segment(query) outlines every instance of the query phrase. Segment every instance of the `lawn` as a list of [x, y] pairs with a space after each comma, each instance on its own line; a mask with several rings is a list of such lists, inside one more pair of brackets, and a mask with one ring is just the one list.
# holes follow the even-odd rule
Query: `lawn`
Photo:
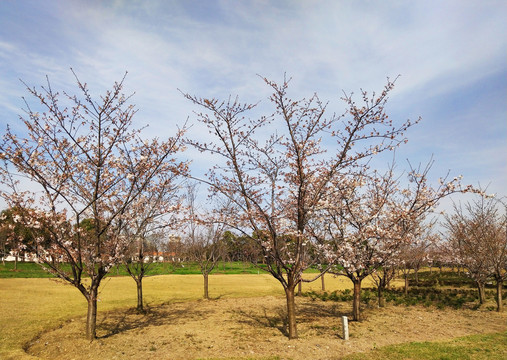
[[363, 360], [366, 358], [369, 360], [404, 360], [408, 359], [427, 360], [505, 360], [507, 357], [507, 332], [481, 335], [475, 335], [464, 337], [459, 337], [451, 340], [432, 342], [414, 342], [400, 345], [388, 346], [378, 349], [372, 351], [367, 354], [356, 354], [348, 356], [343, 360]]
[[[0, 265], [0, 278], [53, 278], [52, 274], [45, 270], [38, 264], [31, 262], [18, 262], [16, 271], [14, 268], [14, 262], [7, 262]], [[191, 274], [195, 275], [201, 274], [200, 269], [198, 264], [194, 262], [185, 262], [177, 263], [165, 262], [163, 263], [153, 263], [149, 265], [148, 275], [187, 275]], [[259, 268], [247, 262], [219, 262], [211, 274], [258, 274], [264, 272]], [[107, 277], [122, 276], [129, 276], [124, 267], [120, 266], [112, 269]], [[313, 272], [311, 269], [307, 272]], [[259, 266], [262, 268], [262, 264]]]
[[[63, 326], [65, 331], [73, 328], [78, 337], [85, 325], [86, 303], [83, 297], [76, 289], [57, 280], [45, 278], [0, 278], [0, 324], [0, 359], [34, 359], [22, 349], [28, 342], [49, 329], [56, 329]], [[500, 358], [507, 355], [506, 333], [471, 336], [440, 342], [419, 342], [411, 340], [406, 344], [388, 346], [352, 356], [350, 359], [403, 359], [407, 358], [436, 359], [455, 359], [452, 354], [463, 354], [463, 358], [477, 359]], [[216, 299], [226, 299], [244, 298], [239, 304], [249, 299], [259, 298], [261, 302], [274, 297], [283, 310], [283, 291], [279, 283], [270, 276], [262, 274], [234, 274], [226, 275], [218, 274], [210, 276], [210, 296]], [[158, 275], [147, 277], [144, 281], [145, 302], [152, 307], [169, 305], [169, 309], [177, 304], [193, 304], [202, 297], [202, 275]], [[136, 305], [135, 283], [128, 277], [116, 276], [107, 278], [103, 281], [99, 297], [99, 322], [107, 318], [107, 314], [111, 314], [110, 319]], [[325, 324], [330, 320], [326, 320], [321, 324], [313, 324], [314, 316], [311, 312], [303, 313], [301, 324], [303, 334], [316, 334], [327, 326], [331, 329], [335, 329], [335, 325]], [[337, 290], [351, 289], [351, 283], [347, 278], [326, 276], [326, 287], [330, 294]], [[301, 306], [316, 306], [312, 301], [320, 301], [332, 311], [336, 311], [336, 306], [350, 306], [347, 302], [334, 305], [330, 299], [323, 300], [303, 297]], [[304, 292], [315, 294], [320, 291], [320, 281], [309, 284], [305, 283], [303, 288]], [[353, 326], [368, 326], [374, 322], [375, 307], [371, 305], [372, 318], [364, 322]], [[287, 340], [276, 331], [270, 336], [275, 336], [282, 343]], [[481, 316], [496, 316], [495, 312], [485, 312], [476, 315]], [[205, 306], [218, 306], [222, 300], [218, 300]], [[460, 314], [460, 310], [449, 310], [456, 314]], [[255, 359], [277, 358], [262, 356]], [[360, 327], [355, 331], [359, 337]], [[437, 315], [442, 311], [435, 308]], [[241, 338], [239, 329], [236, 335]], [[502, 313], [500, 319], [506, 320]], [[416, 311], [428, 311], [424, 308]], [[252, 304], [258, 304], [254, 299]], [[256, 320], [262, 322], [262, 317]]]
[[[11, 357], [17, 359], [24, 356], [23, 345], [45, 329], [55, 328], [68, 319], [85, 316], [86, 312], [86, 301], [77, 289], [56, 279], [34, 278], [0, 278], [0, 324], [0, 359]], [[143, 282], [144, 299], [147, 304], [155, 305], [167, 302], [177, 302], [201, 299], [203, 290], [202, 283], [203, 277], [199, 275], [161, 275], [146, 277]], [[281, 285], [270, 275], [233, 275], [211, 275], [210, 280], [210, 296], [215, 298], [228, 297], [257, 297], [270, 295], [283, 296]], [[99, 298], [99, 318], [104, 312], [136, 306], [136, 290], [134, 281], [129, 277], [108, 277], [102, 283]], [[343, 289], [349, 287], [348, 279], [327, 277], [328, 286], [334, 289]], [[305, 289], [317, 290], [320, 286], [320, 281], [305, 285]]]

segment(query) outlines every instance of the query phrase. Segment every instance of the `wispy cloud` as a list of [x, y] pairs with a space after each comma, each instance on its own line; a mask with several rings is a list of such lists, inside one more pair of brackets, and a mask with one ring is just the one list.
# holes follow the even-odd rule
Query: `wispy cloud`
[[[82, 80], [99, 94], [128, 70], [127, 92], [136, 91], [134, 100], [140, 110], [137, 119], [140, 125], [150, 123], [150, 136], [168, 132], [192, 114], [192, 105], [183, 98], [177, 88], [196, 95], [226, 97], [231, 94], [250, 102], [265, 101], [269, 91], [256, 74], [281, 81], [285, 72], [292, 77], [291, 91], [295, 98], [311, 95], [315, 90], [325, 99], [331, 99], [330, 110], [342, 112], [341, 91], [381, 90], [388, 76], [393, 78], [401, 73], [389, 108], [395, 118], [424, 116], [423, 123], [409, 133], [410, 141], [404, 153], [418, 159], [428, 159], [432, 152], [443, 168], [464, 168], [473, 179], [492, 177], [498, 189], [507, 182], [507, 174], [497, 170], [506, 166], [505, 156], [499, 153], [507, 139], [506, 119], [507, 29], [505, 1], [346, 2], [342, 1], [116, 1], [0, 2], [0, 13], [0, 110], [2, 126], [13, 118], [23, 88], [17, 78], [22, 78], [30, 84], [41, 84], [46, 74], [59, 86], [69, 88], [74, 80], [68, 69], [72, 66]], [[488, 113], [487, 126], [476, 125], [484, 113]], [[206, 136], [195, 127], [196, 136]], [[478, 147], [469, 146], [473, 138]]]

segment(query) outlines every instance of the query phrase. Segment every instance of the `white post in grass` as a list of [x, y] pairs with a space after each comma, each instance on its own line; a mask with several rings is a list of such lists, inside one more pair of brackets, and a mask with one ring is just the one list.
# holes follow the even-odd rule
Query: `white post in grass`
[[342, 316], [343, 335], [343, 337], [344, 340], [349, 340], [349, 335], [348, 320], [347, 316]]

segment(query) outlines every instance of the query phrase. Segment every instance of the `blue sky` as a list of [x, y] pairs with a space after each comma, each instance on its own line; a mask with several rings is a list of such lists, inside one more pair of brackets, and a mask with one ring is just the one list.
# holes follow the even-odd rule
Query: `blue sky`
[[[185, 122], [195, 109], [177, 89], [205, 97], [226, 97], [230, 94], [239, 96], [243, 101], [268, 103], [269, 91], [256, 74], [281, 82], [285, 72], [292, 77], [291, 95], [295, 98], [305, 97], [317, 92], [322, 99], [329, 100], [331, 109], [341, 113], [344, 108], [340, 98], [342, 91], [358, 93], [360, 89], [381, 91], [387, 77], [394, 78], [400, 74], [389, 104], [390, 116], [400, 120], [422, 118], [422, 122], [408, 132], [409, 143], [398, 151], [397, 159], [403, 169], [406, 157], [414, 164], [427, 161], [433, 156], [435, 163], [432, 173], [437, 178], [451, 171], [452, 176], [463, 175], [463, 183], [489, 185], [488, 192], [507, 196], [507, 1], [427, 0], [421, 1], [149, 1], [1, 0], [0, 5], [0, 128], [3, 133], [7, 123], [16, 128], [26, 92], [19, 78], [31, 85], [43, 85], [47, 74], [55, 88], [74, 91], [74, 80], [69, 67], [99, 95], [127, 72], [127, 92], [136, 91], [134, 101], [139, 109], [136, 120], [139, 126], [149, 124], [147, 135], [163, 137]], [[209, 164], [209, 160], [191, 151], [195, 172]]]

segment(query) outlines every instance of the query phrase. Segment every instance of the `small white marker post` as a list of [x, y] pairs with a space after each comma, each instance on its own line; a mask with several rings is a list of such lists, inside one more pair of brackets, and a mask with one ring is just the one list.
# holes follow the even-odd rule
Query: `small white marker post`
[[347, 316], [342, 316], [343, 335], [343, 337], [344, 340], [349, 340], [349, 335], [348, 320]]

